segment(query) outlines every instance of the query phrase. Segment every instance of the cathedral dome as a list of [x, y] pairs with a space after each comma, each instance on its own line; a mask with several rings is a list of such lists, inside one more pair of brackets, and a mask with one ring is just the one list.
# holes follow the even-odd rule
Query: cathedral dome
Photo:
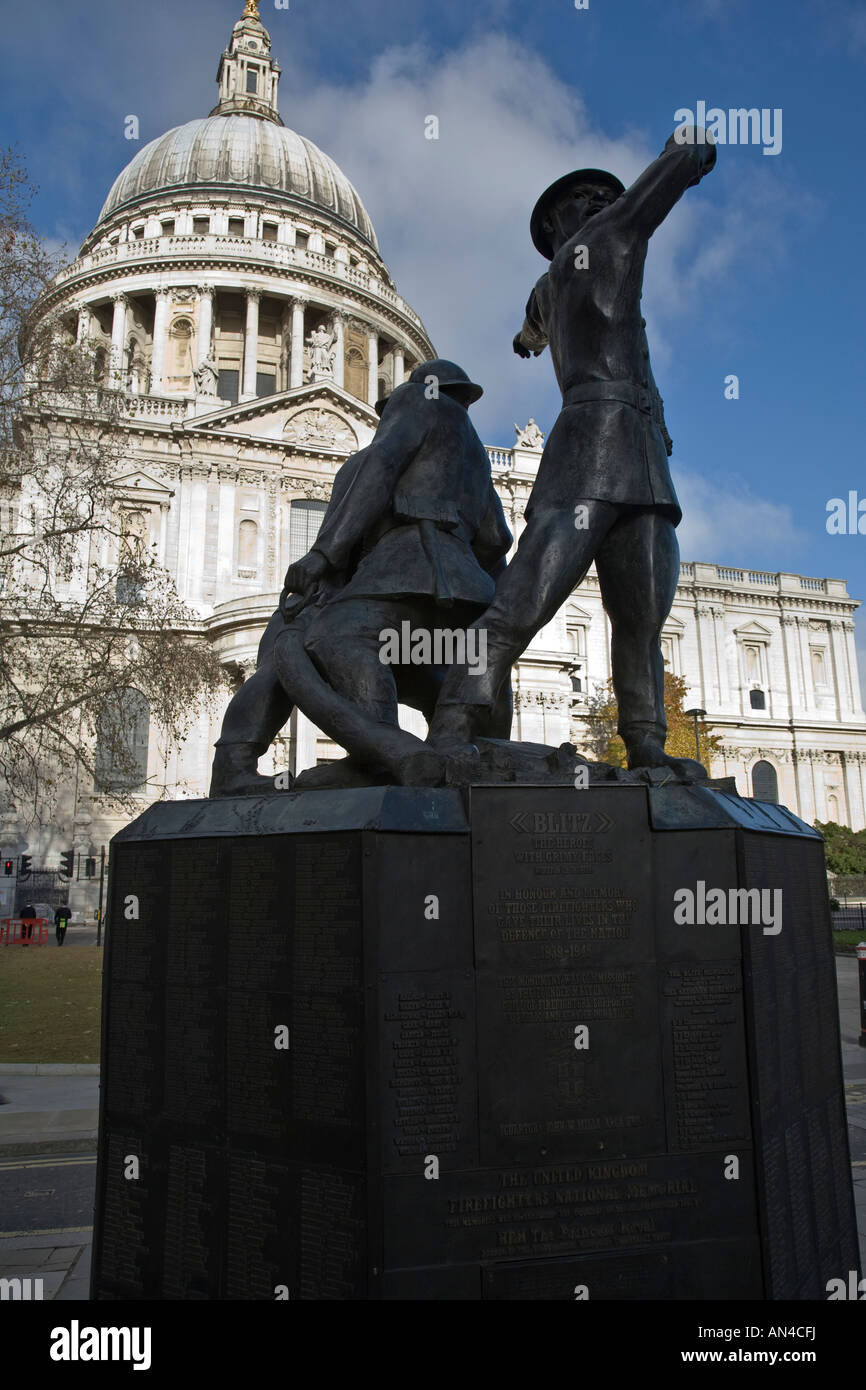
[[313, 143], [287, 127], [255, 115], [225, 114], [194, 120], [170, 130], [142, 148], [116, 179], [100, 214], [100, 223], [115, 213], [162, 192], [170, 193], [197, 187], [211, 191], [219, 187], [274, 194], [343, 220], [378, 250], [375, 230], [359, 194], [334, 161]]

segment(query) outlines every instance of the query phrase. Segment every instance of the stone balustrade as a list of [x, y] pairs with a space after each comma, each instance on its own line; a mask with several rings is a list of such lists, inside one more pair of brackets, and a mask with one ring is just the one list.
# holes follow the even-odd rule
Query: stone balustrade
[[283, 271], [294, 268], [314, 271], [323, 278], [354, 286], [387, 303], [423, 332], [423, 322], [406, 301], [372, 272], [363, 271], [321, 253], [255, 238], [209, 234], [205, 235], [176, 235], [119, 242], [80, 257], [57, 275], [54, 284], [60, 287], [93, 270], [113, 266], [131, 269], [140, 265], [144, 268], [156, 259], [201, 260], [209, 266], [218, 266], [221, 260], [242, 258], [252, 272], [266, 268]]

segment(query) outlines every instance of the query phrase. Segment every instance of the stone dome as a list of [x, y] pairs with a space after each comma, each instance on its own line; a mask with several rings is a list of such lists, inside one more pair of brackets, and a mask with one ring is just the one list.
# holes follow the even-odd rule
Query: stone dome
[[115, 180], [100, 214], [100, 222], [117, 212], [160, 193], [220, 187], [265, 193], [325, 212], [349, 225], [378, 251], [375, 230], [357, 191], [332, 159], [309, 140], [283, 125], [251, 116], [232, 114], [194, 120], [166, 132], [141, 149]]

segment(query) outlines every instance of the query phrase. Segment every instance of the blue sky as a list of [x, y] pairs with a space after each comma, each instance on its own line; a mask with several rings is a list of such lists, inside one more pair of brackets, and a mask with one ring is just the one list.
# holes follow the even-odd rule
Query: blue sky
[[[845, 0], [590, 0], [586, 11], [565, 0], [528, 5], [511, 0], [364, 0], [291, 0], [286, 11], [262, 0], [261, 11], [283, 71], [279, 100], [283, 120], [331, 153], [362, 194], [399, 289], [421, 315], [440, 351], [461, 361], [487, 388], [473, 418], [488, 443], [511, 444], [514, 424], [532, 416], [548, 430], [559, 407], [549, 357], [520, 362], [510, 350], [528, 292], [544, 266], [528, 238], [528, 212], [547, 182], [581, 164], [608, 166], [627, 183], [660, 151], [682, 106], [782, 108], [781, 153], [766, 157], [759, 146], [723, 145], [715, 171], [683, 199], [651, 244], [644, 297], [655, 370], [675, 444], [674, 474], [687, 515], [680, 532], [684, 558], [847, 578], [851, 594], [866, 599], [866, 535], [829, 536], [825, 524], [828, 498], [866, 492], [862, 452], [866, 259], [863, 255], [866, 5]], [[8, 7], [3, 23], [7, 58], [0, 95], [0, 140], [17, 145], [40, 189], [33, 217], [44, 236], [76, 246], [93, 225], [113, 178], [145, 142], [214, 106], [216, 65], [243, 0], [152, 0], [136, 7], [91, 0], [85, 9], [45, 0], [38, 7]], [[140, 117], [141, 142], [123, 139], [124, 116]], [[732, 372], [740, 378], [740, 400], [725, 400], [724, 380]], [[424, 140], [424, 117], [439, 116], [440, 140]], [[858, 647], [866, 653], [866, 616], [858, 621]]]

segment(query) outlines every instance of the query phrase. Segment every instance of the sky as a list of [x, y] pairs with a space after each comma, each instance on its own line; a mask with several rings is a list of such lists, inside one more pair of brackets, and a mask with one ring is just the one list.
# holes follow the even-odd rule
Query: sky
[[[485, 442], [508, 446], [530, 415], [547, 432], [560, 406], [548, 353], [525, 362], [511, 352], [529, 291], [546, 266], [528, 239], [529, 213], [548, 182], [580, 166], [607, 167], [628, 184], [660, 151], [686, 109], [754, 107], [767, 112], [767, 145], [720, 143], [716, 169], [686, 194], [651, 240], [643, 301], [654, 368], [674, 445], [672, 471], [684, 512], [680, 541], [683, 559], [846, 579], [852, 596], [866, 599], [866, 533], [828, 534], [828, 502], [854, 494], [866, 505], [862, 428], [866, 262], [862, 249], [866, 193], [862, 136], [866, 111], [866, 3], [862, 0], [618, 0], [546, 0], [530, 5], [513, 0], [287, 0], [259, 0], [279, 65], [282, 120], [331, 154], [360, 192], [399, 290], [422, 318], [439, 352], [460, 362], [486, 389], [472, 416]], [[0, 144], [17, 146], [37, 186], [32, 219], [48, 243], [76, 248], [94, 225], [113, 179], [142, 146], [171, 127], [207, 114], [216, 102], [215, 70], [243, 0], [152, 0], [136, 6], [89, 0], [85, 9], [54, 0], [6, 9], [4, 82], [0, 88]], [[857, 641], [866, 688], [866, 613], [857, 619]], [[140, 140], [124, 139], [125, 117], [139, 117]], [[430, 114], [438, 117], [439, 139], [424, 138]], [[726, 399], [726, 378], [737, 376], [739, 398]]]

